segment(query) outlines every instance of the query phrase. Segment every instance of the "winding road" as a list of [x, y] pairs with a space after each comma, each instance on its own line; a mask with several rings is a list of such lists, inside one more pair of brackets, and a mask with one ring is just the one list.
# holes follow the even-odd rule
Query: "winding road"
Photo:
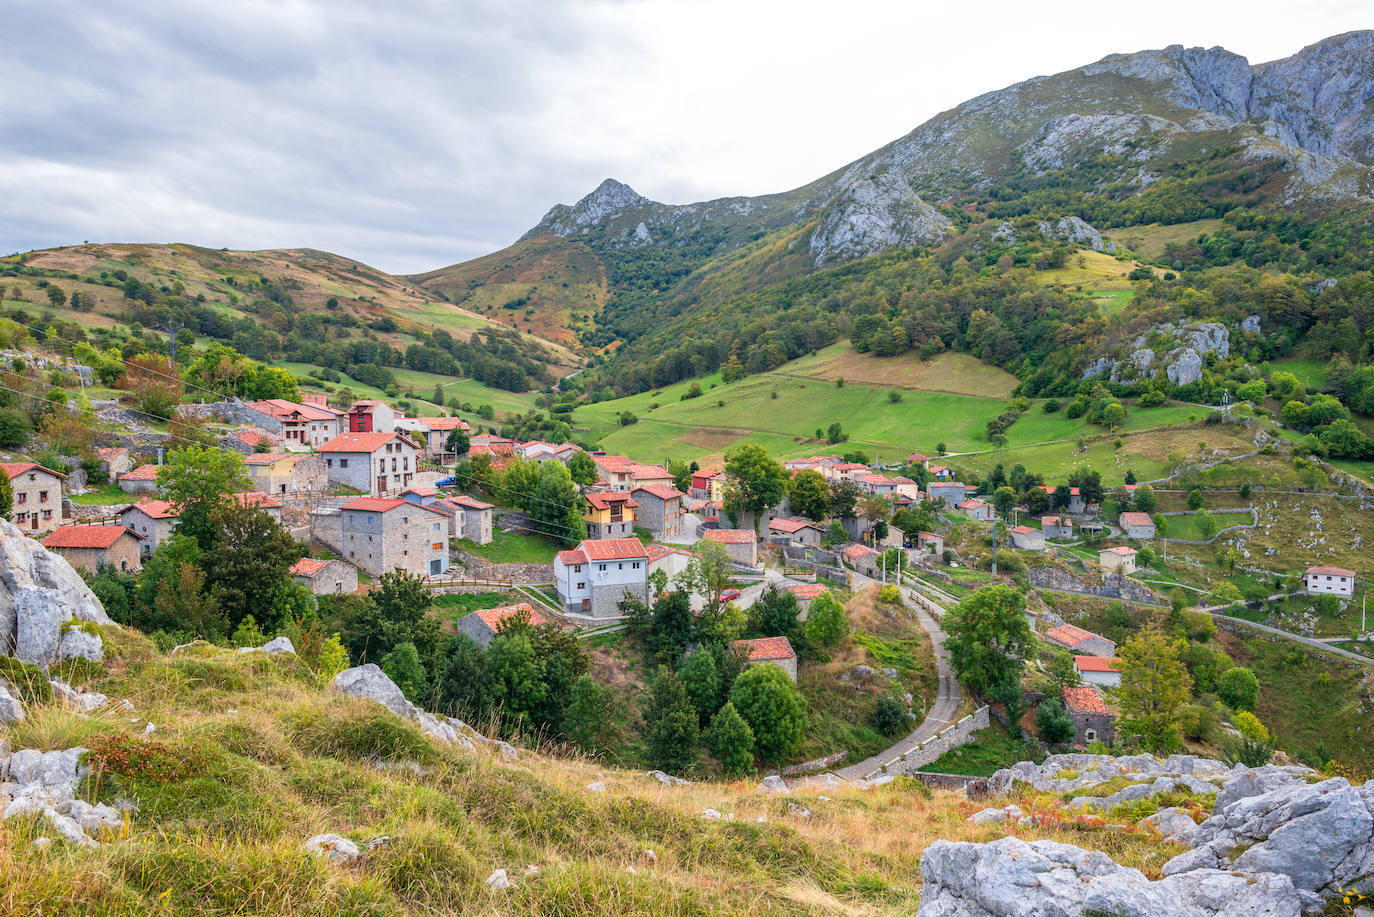
[[[904, 603], [915, 612], [919, 624], [931, 640], [938, 672], [938, 690], [935, 700], [925, 718], [915, 730], [888, 748], [864, 760], [834, 771], [840, 778], [855, 780], [867, 778], [880, 770], [883, 764], [899, 756], [908, 749], [924, 741], [955, 720], [962, 701], [961, 688], [951, 669], [948, 652], [944, 646], [946, 636], [934, 615], [919, 602], [911, 600], [909, 587], [903, 587]], [[860, 582], [877, 582], [855, 573], [853, 577]]]

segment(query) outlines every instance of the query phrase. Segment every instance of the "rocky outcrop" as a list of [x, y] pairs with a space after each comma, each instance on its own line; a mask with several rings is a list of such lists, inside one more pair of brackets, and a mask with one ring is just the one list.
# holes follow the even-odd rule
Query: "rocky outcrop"
[[923, 887], [917, 917], [1085, 917], [1100, 914], [1184, 917], [1298, 917], [1298, 895], [1287, 875], [1268, 873], [1253, 875], [1215, 869], [1175, 875], [1151, 882], [1138, 870], [1118, 865], [1105, 854], [1047, 840], [1028, 842], [1009, 837], [986, 844], [936, 841], [921, 856]]
[[92, 805], [74, 797], [77, 785], [87, 772], [80, 762], [85, 749], [78, 747], [65, 750], [45, 752], [29, 749], [19, 751], [0, 759], [0, 820], [33, 815], [44, 817], [65, 841], [80, 846], [96, 846], [96, 839], [123, 825], [124, 816], [118, 809], [104, 804]]
[[[1252, 795], [1275, 787], [1304, 784], [1317, 773], [1307, 767], [1270, 765], [1256, 770], [1238, 764], [1234, 768], [1216, 760], [1190, 755], [1172, 755], [1165, 759], [1150, 755], [1114, 756], [1072, 753], [1048, 756], [1041, 764], [1024, 761], [996, 772], [989, 780], [989, 791], [995, 795], [1009, 794], [1017, 783], [1024, 783], [1036, 790], [1060, 794], [1084, 790], [1121, 778], [1140, 786], [1153, 787], [1160, 778], [1168, 778], [1174, 785], [1168, 789], [1183, 788], [1196, 793], [1204, 793], [1221, 788], [1216, 804], [1217, 808], [1234, 799]], [[1136, 790], [1137, 797], [1152, 794]]]
[[373, 700], [397, 715], [415, 722], [428, 735], [446, 743], [463, 745], [472, 749], [472, 743], [457, 732], [452, 724], [424, 711], [406, 699], [400, 688], [376, 665], [370, 663], [343, 671], [336, 676], [331, 686], [335, 693]]
[[1213, 353], [1219, 358], [1225, 359], [1230, 353], [1230, 334], [1226, 326], [1216, 322], [1195, 322], [1182, 325], [1167, 323], [1137, 336], [1132, 344], [1115, 355], [1106, 355], [1096, 358], [1082, 373], [1084, 379], [1106, 374], [1115, 382], [1149, 377], [1161, 366], [1170, 384], [1186, 385], [1199, 380], [1208, 354]]
[[9, 522], [0, 519], [0, 653], [46, 668], [68, 657], [65, 653], [98, 660], [100, 655], [92, 643], [99, 643], [99, 637], [67, 626], [72, 621], [112, 625], [98, 599], [66, 560], [50, 552]]
[[1048, 239], [1069, 242], [1085, 246], [1096, 251], [1115, 251], [1115, 243], [1103, 239], [1099, 231], [1087, 222], [1076, 216], [1069, 216], [1060, 219], [1056, 222], [1042, 221], [1037, 225], [1041, 235]]
[[26, 717], [22, 705], [13, 686], [0, 679], [0, 725], [7, 725], [11, 723], [23, 721]]
[[271, 655], [288, 654], [295, 655], [294, 647], [290, 639], [284, 636], [278, 636], [260, 647], [242, 647], [237, 649], [238, 653], [261, 652]]
[[1195, 848], [1170, 860], [1163, 868], [1165, 877], [1184, 876], [1216, 869], [1233, 869], [1250, 873], [1279, 874], [1291, 880], [1307, 913], [1321, 913], [1325, 898], [1337, 897], [1346, 889], [1374, 890], [1374, 783], [1354, 788], [1342, 777], [1314, 783], [1284, 781], [1273, 771], [1234, 783], [1234, 790], [1218, 798], [1211, 817], [1198, 826], [1191, 840]]
[[626, 211], [653, 204], [649, 199], [640, 195], [627, 185], [608, 177], [594, 190], [572, 206], [556, 205], [548, 211], [538, 224], [520, 238], [524, 239], [544, 234], [570, 236], [585, 233], [612, 217]]
[[810, 249], [817, 267], [865, 257], [895, 246], [911, 246], [937, 243], [952, 224], [944, 215], [920, 198], [903, 177], [894, 171], [860, 178], [845, 187], [828, 206], [811, 238]]

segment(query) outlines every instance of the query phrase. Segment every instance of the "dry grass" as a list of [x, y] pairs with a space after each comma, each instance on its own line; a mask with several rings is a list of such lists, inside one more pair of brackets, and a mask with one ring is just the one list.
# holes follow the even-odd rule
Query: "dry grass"
[[883, 358], [857, 352], [847, 345], [828, 348], [814, 360], [804, 359], [789, 365], [783, 374], [792, 374], [827, 380], [843, 378], [848, 382], [872, 386], [911, 389], [1000, 398], [1009, 397], [1017, 382], [1015, 376], [966, 354], [942, 353], [922, 362], [914, 352], [899, 357]]

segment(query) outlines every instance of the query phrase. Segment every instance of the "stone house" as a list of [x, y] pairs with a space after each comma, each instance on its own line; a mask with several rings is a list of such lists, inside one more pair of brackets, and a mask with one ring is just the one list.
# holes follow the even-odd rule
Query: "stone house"
[[362, 433], [344, 433], [324, 444], [320, 450], [325, 459], [328, 482], [350, 487], [377, 497], [399, 494], [411, 485], [417, 466], [419, 449], [416, 444], [403, 435], [393, 432], [366, 432]]
[[493, 514], [494, 506], [464, 494], [459, 494], [442, 499], [444, 503], [453, 507], [462, 524], [459, 536], [480, 545], [491, 543], [493, 539]]
[[953, 509], [957, 507], [967, 499], [967, 489], [963, 483], [952, 481], [929, 481], [926, 486], [927, 497], [931, 500], [942, 500], [948, 509]]
[[339, 560], [327, 559], [302, 558], [291, 567], [289, 572], [294, 581], [307, 587], [315, 595], [345, 594], [355, 592], [358, 587], [358, 569]]
[[1099, 564], [1113, 572], [1125, 575], [1135, 572], [1137, 550], [1123, 546], [1117, 546], [1099, 550]]
[[1348, 598], [1353, 596], [1355, 585], [1356, 575], [1354, 571], [1332, 566], [1312, 566], [1304, 572], [1303, 580], [1306, 593], [1310, 595], [1331, 594]]
[[636, 512], [637, 523], [659, 538], [674, 539], [682, 536], [685, 511], [683, 502], [685, 495], [670, 484], [651, 483], [636, 486], [630, 494], [638, 504]]
[[470, 426], [466, 421], [452, 417], [421, 417], [410, 420], [397, 422], [398, 427], [411, 431], [411, 435], [423, 448], [424, 456], [429, 460], [440, 463], [450, 463], [456, 460], [457, 454], [447, 449], [448, 438], [455, 428], [470, 432]]
[[256, 453], [245, 456], [244, 460], [247, 472], [256, 490], [265, 494], [280, 495], [324, 492], [328, 483], [328, 475], [325, 460], [317, 455], [306, 455], [295, 453]]
[[179, 521], [179, 513], [167, 500], [145, 499], [120, 509], [116, 514], [121, 525], [131, 529], [142, 537], [141, 547], [143, 556], [147, 557], [170, 537]]
[[270, 399], [251, 403], [249, 407], [279, 422], [282, 427], [282, 439], [287, 447], [295, 446], [301, 449], [318, 449], [344, 431], [342, 412], [319, 403], [301, 404], [282, 399]]
[[593, 540], [633, 537], [638, 502], [627, 491], [614, 491], [606, 493], [586, 493], [587, 509], [583, 516], [588, 538]]
[[[1070, 487], [1069, 504], [1062, 509], [1073, 515], [1083, 515], [1087, 509], [1078, 487]], [[1044, 485], [1043, 489], [1053, 500], [1057, 485]], [[1061, 507], [1053, 507], [1057, 510]]]
[[718, 502], [722, 499], [725, 480], [724, 472], [719, 469], [703, 469], [692, 473], [689, 495], [694, 498]]
[[54, 531], [70, 518], [63, 498], [66, 475], [33, 462], [0, 463], [0, 467], [9, 479], [13, 494], [11, 521], [19, 528], [30, 533], [44, 533]]
[[826, 531], [818, 525], [803, 518], [775, 518], [769, 521], [769, 540], [775, 544], [809, 546], [819, 545]]
[[575, 549], [558, 552], [553, 564], [556, 589], [563, 605], [569, 612], [601, 619], [619, 617], [618, 603], [628, 595], [645, 602], [649, 601], [647, 581], [649, 557], [643, 545], [635, 538], [585, 540]]
[[119, 447], [97, 449], [97, 456], [101, 464], [101, 469], [110, 481], [116, 481], [120, 475], [132, 469], [132, 460], [128, 449]]
[[45, 547], [67, 560], [72, 566], [94, 573], [100, 564], [107, 564], [123, 572], [139, 572], [141, 565], [140, 560], [142, 536], [122, 525], [63, 525], [52, 532], [42, 542]]
[[745, 667], [760, 664], [774, 665], [786, 672], [789, 678], [795, 682], [797, 678], [797, 655], [786, 636], [777, 636], [734, 641], [731, 645], [732, 651], [740, 657]]
[[851, 544], [846, 546], [839, 551], [840, 557], [857, 571], [867, 576], [874, 576], [880, 573], [880, 564], [881, 552], [862, 544]]
[[1127, 539], [1153, 539], [1156, 534], [1156, 526], [1150, 515], [1143, 512], [1124, 512], [1119, 514], [1118, 523]]
[[1121, 683], [1121, 667], [1122, 661], [1118, 656], [1104, 657], [1077, 655], [1073, 657], [1075, 669], [1084, 683], [1107, 687], [1119, 687]]
[[397, 568], [417, 576], [440, 576], [449, 569], [449, 556], [447, 538], [449, 523], [446, 517], [423, 506], [398, 498], [362, 497], [341, 506], [341, 552], [344, 558], [374, 577]]
[[943, 536], [937, 533], [923, 532], [917, 532], [917, 547], [928, 549], [932, 554], [941, 555], [944, 553], [944, 545]]
[[827, 587], [818, 583], [805, 583], [785, 587], [793, 594], [797, 602], [799, 610], [799, 619], [804, 620], [804, 616], [809, 610], [812, 602], [822, 594], [827, 591]]
[[1115, 736], [1114, 726], [1115, 716], [1106, 705], [1098, 689], [1090, 685], [1082, 685], [1061, 688], [1064, 705], [1075, 727], [1075, 744], [1084, 745], [1096, 741], [1111, 743]]
[[1044, 533], [1040, 530], [1022, 525], [1011, 528], [1011, 537], [1014, 547], [1021, 550], [1034, 551], [1044, 551], [1046, 547], [1046, 541]]
[[1063, 624], [1046, 632], [1044, 636], [1049, 643], [1069, 650], [1075, 654], [1105, 657], [1113, 657], [1116, 653], [1116, 644], [1109, 639], [1069, 624]]
[[957, 505], [958, 509], [971, 519], [988, 522], [995, 520], [995, 512], [991, 505], [979, 499], [969, 499]]
[[458, 619], [457, 629], [471, 638], [480, 648], [485, 649], [511, 618], [523, 612], [528, 616], [530, 626], [540, 626], [550, 622], [527, 602], [514, 605], [483, 609], [476, 609]]
[[703, 538], [723, 545], [729, 557], [735, 562], [744, 566], [753, 567], [758, 566], [757, 539], [755, 533], [747, 529], [709, 529], [703, 533]]
[[1072, 520], [1066, 516], [1047, 515], [1041, 517], [1041, 529], [1047, 539], [1056, 540], [1072, 540], [1074, 536]]
[[125, 493], [134, 494], [145, 494], [158, 492], [156, 477], [158, 466], [154, 464], [146, 464], [132, 469], [119, 476], [118, 485]]

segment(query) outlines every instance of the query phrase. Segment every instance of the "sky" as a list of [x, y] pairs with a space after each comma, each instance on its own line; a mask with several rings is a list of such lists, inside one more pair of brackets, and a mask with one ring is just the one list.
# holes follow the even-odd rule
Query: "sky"
[[240, 249], [307, 247], [336, 252], [394, 273], [418, 272], [476, 257], [511, 244], [555, 203], [572, 203], [611, 176], [653, 199], [673, 203], [782, 191], [809, 182], [903, 135], [930, 117], [982, 92], [1089, 63], [1109, 54], [1177, 44], [1225, 47], [1256, 62], [1282, 58], [1328, 35], [1371, 26], [1367, 2], [1159, 1], [1133, 8], [1075, 1], [1049, 4], [767, 0], [367, 0], [112, 0], [16, 0], [6, 5], [4, 51], [0, 56], [0, 253], [91, 242], [182, 242]]

